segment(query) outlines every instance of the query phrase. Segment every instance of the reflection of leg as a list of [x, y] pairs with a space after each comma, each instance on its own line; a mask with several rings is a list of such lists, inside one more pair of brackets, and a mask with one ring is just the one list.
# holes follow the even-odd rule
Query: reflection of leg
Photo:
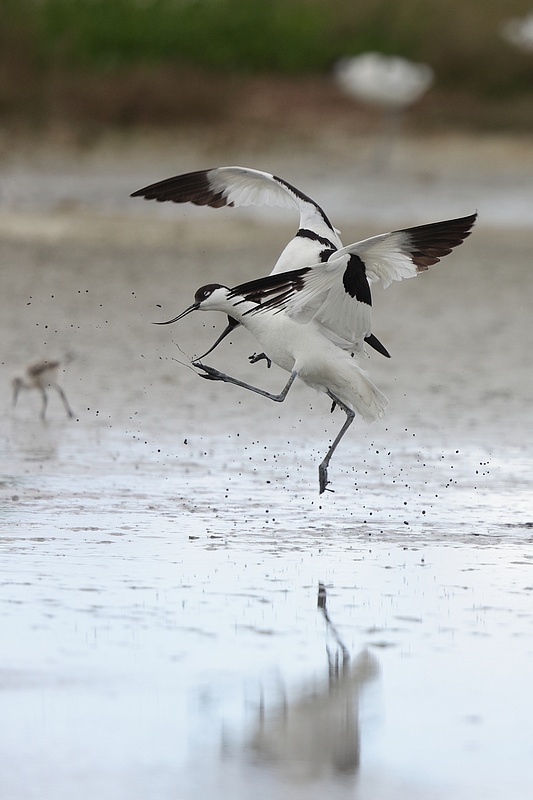
[[328, 391], [327, 394], [346, 414], [346, 419], [341, 429], [329, 449], [325, 457], [319, 467], [319, 493], [322, 493], [326, 488], [328, 483], [327, 474], [327, 469], [332, 456], [337, 446], [352, 423], [355, 416], [355, 412], [347, 406], [338, 398], [332, 392]]
[[61, 398], [68, 416], [73, 419], [74, 414], [69, 404], [65, 394], [61, 387], [57, 384], [52, 384], [57, 391]]
[[47, 394], [44, 388], [40, 388], [42, 399], [41, 419], [44, 420], [46, 412], [48, 399]]
[[211, 380], [223, 381], [250, 390], [276, 402], [283, 402], [297, 375], [296, 371], [291, 372], [290, 377], [286, 385], [278, 396], [264, 390], [246, 383], [220, 372], [214, 368], [204, 365], [199, 362], [193, 362], [194, 366], [202, 370], [206, 374], [200, 374], [201, 377]]
[[[327, 608], [327, 594], [325, 585], [319, 581], [318, 590], [317, 608], [322, 612], [328, 630], [335, 640], [342, 655], [342, 660], [341, 667], [343, 673], [349, 665], [350, 657], [348, 650], [331, 620]], [[330, 649], [326, 646], [330, 676], [339, 676], [340, 672], [339, 667], [339, 656], [337, 650], [334, 661]]]

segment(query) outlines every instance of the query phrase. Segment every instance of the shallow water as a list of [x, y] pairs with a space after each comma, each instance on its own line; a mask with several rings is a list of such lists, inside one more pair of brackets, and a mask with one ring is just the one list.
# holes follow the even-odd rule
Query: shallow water
[[[533, 787], [533, 734], [531, 685], [533, 562], [531, 321], [531, 230], [477, 227], [471, 239], [430, 274], [376, 294], [376, 332], [394, 354], [390, 362], [372, 355], [367, 369], [392, 402], [383, 421], [368, 428], [356, 422], [330, 463], [331, 492], [318, 496], [317, 467], [343, 416], [304, 386], [295, 386], [282, 407], [229, 386], [201, 382], [187, 366], [189, 355], [205, 351], [222, 320], [196, 315], [169, 329], [150, 325], [187, 307], [197, 286], [215, 279], [236, 282], [250, 274], [250, 261], [270, 263], [283, 243], [286, 227], [263, 227], [237, 219], [229, 229], [209, 215], [209, 227], [177, 214], [176, 226], [152, 213], [106, 218], [84, 214], [13, 216], [4, 217], [0, 244], [5, 282], [0, 323], [6, 348], [0, 377], [2, 537], [0, 612], [3, 643], [0, 670], [3, 716], [0, 779], [1, 798], [230, 798], [334, 798], [434, 800], [530, 798]], [[77, 418], [69, 422], [57, 398], [51, 396], [47, 422], [39, 421], [39, 395], [23, 394], [15, 410], [10, 409], [10, 378], [34, 358], [72, 355], [61, 379]], [[285, 383], [281, 372], [245, 361], [255, 345], [242, 331], [209, 362], [276, 391]], [[326, 613], [318, 604], [319, 584], [326, 586]]]

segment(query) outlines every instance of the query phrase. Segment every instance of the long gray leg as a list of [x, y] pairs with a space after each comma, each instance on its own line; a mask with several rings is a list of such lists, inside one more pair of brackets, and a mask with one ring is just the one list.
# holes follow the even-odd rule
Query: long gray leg
[[44, 388], [41, 388], [42, 403], [41, 414], [40, 414], [42, 421], [43, 419], [44, 421], [46, 412], [48, 399], [47, 394]]
[[246, 383], [220, 372], [214, 368], [194, 361], [192, 365], [205, 372], [199, 376], [207, 379], [221, 381], [230, 383], [252, 391], [276, 402], [283, 402], [297, 375], [295, 371], [291, 372], [290, 377], [286, 385], [278, 396], [264, 390]]
[[347, 406], [328, 389], [327, 395], [346, 413], [346, 419], [341, 429], [329, 449], [325, 457], [319, 466], [319, 494], [324, 492], [328, 484], [327, 473], [327, 469], [332, 456], [336, 448], [353, 421], [355, 416], [355, 412]]
[[60, 396], [66, 411], [69, 418], [73, 418], [75, 416], [69, 404], [64, 391], [57, 383], [52, 384]]

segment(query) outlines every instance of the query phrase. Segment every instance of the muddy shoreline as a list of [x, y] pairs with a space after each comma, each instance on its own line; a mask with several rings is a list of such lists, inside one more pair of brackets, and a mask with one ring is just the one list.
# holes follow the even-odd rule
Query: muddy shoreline
[[[8, 800], [31, 800], [37, 787], [53, 798], [248, 798], [251, 785], [258, 798], [404, 798], [525, 800], [531, 795], [531, 596], [533, 375], [531, 371], [531, 226], [526, 190], [531, 170], [524, 141], [506, 147], [507, 161], [493, 157], [502, 141], [434, 148], [435, 142], [399, 144], [388, 172], [372, 176], [360, 155], [370, 143], [359, 141], [347, 170], [347, 147], [329, 142], [304, 153], [298, 141], [276, 151], [192, 143], [137, 141], [88, 151], [14, 151], [2, 161], [0, 228], [2, 361], [0, 375], [3, 654], [0, 669], [5, 714], [0, 789]], [[469, 240], [427, 274], [374, 294], [375, 332], [393, 353], [390, 361], [373, 354], [364, 366], [391, 402], [383, 421], [368, 428], [357, 422], [331, 462], [332, 492], [318, 497], [317, 467], [339, 423], [325, 398], [297, 385], [280, 407], [232, 387], [201, 381], [190, 367], [190, 357], [205, 350], [225, 323], [215, 315], [194, 315], [171, 327], [153, 326], [188, 306], [197, 287], [210, 281], [239, 282], [269, 269], [297, 222], [290, 216], [152, 205], [128, 199], [129, 191], [172, 172], [231, 161], [273, 169], [322, 202], [348, 242], [390, 228], [479, 210], [480, 220]], [[57, 397], [51, 397], [47, 422], [39, 420], [40, 397], [28, 391], [11, 409], [11, 378], [33, 360], [70, 356], [60, 380], [77, 415], [69, 421]], [[283, 372], [247, 363], [256, 343], [243, 331], [218, 349], [210, 364], [276, 391], [286, 382]], [[316, 604], [319, 581], [327, 587], [329, 613], [345, 649], [340, 649]]]

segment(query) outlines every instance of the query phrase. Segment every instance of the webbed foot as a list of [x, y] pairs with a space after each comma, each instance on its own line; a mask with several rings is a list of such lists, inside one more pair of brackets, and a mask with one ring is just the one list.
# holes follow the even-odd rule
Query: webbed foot
[[327, 475], [327, 467], [320, 463], [319, 468], [319, 494], [322, 494], [326, 489], [331, 492], [335, 491], [331, 489], [327, 489], [328, 483], [329, 483]]
[[264, 353], [257, 354], [255, 353], [249, 357], [250, 364], [254, 364], [262, 360], [266, 360], [267, 364], [267, 368], [271, 368], [272, 360]]
[[205, 365], [198, 361], [193, 361], [191, 365], [200, 370], [203, 370], [203, 374], [199, 371], [199, 377], [211, 380], [220, 380], [224, 381], [226, 377], [225, 375], [216, 369], [207, 365]]

